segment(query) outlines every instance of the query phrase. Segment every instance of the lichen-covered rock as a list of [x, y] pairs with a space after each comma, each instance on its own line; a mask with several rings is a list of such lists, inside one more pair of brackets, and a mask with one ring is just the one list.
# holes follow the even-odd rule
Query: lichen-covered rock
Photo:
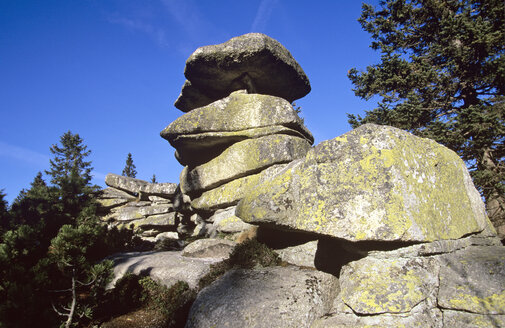
[[202, 193], [200, 196], [191, 201], [191, 205], [193, 209], [203, 211], [213, 211], [229, 207], [237, 204], [251, 188], [254, 188], [257, 184], [270, 178], [280, 171], [287, 164], [281, 164], [277, 165], [274, 165], [264, 170], [257, 174], [254, 174], [233, 180], [218, 187]]
[[184, 74], [189, 81], [184, 84], [181, 94], [174, 105], [182, 111], [187, 112], [195, 108], [203, 106], [211, 102], [228, 96], [232, 91], [246, 89], [251, 93], [266, 94], [281, 97], [291, 102], [306, 95], [311, 90], [309, 81], [302, 69], [289, 52], [277, 41], [263, 34], [257, 33], [251, 33], [233, 38], [223, 44], [205, 46], [197, 49], [187, 60]]
[[171, 197], [175, 194], [177, 184], [171, 183], [149, 183], [143, 180], [137, 179], [109, 173], [106, 177], [105, 182], [108, 186], [124, 191], [131, 194], [137, 194], [143, 199], [148, 199], [149, 195]]
[[108, 258], [113, 261], [114, 280], [108, 286], [112, 287], [116, 281], [128, 272], [140, 275], [147, 274], [153, 279], [169, 287], [179, 281], [183, 281], [187, 282], [190, 288], [197, 288], [199, 280], [210, 271], [210, 265], [221, 261], [210, 258], [190, 258], [181, 256], [181, 252], [177, 251], [164, 251], [166, 252], [123, 253], [114, 255]]
[[287, 247], [282, 249], [274, 250], [279, 256], [282, 261], [295, 265], [303, 267], [310, 267], [315, 268], [315, 262], [316, 254], [318, 246], [318, 240], [314, 240], [303, 244], [294, 246]]
[[438, 279], [436, 262], [431, 258], [389, 259], [378, 259], [370, 257], [349, 263], [342, 268], [340, 278], [341, 292], [340, 296], [345, 304], [351, 308], [356, 314], [367, 315], [386, 313], [395, 314], [410, 312], [417, 305], [429, 297], [434, 297], [438, 283]]
[[444, 325], [442, 318], [442, 312], [438, 309], [433, 309], [424, 312], [409, 314], [411, 315], [387, 314], [368, 316], [359, 316], [352, 313], [335, 313], [315, 321], [310, 328], [387, 328], [399, 327], [408, 328], [424, 328], [428, 327], [432, 328], [453, 327], [463, 327], [455, 322], [453, 325]]
[[114, 208], [112, 212], [108, 217], [111, 217], [119, 221], [129, 221], [134, 220], [143, 219], [149, 216], [168, 213], [173, 210], [173, 206], [170, 204], [159, 204], [161, 205], [144, 206], [140, 207], [134, 206], [127, 206], [119, 208]]
[[253, 225], [248, 224], [244, 222], [239, 218], [235, 214], [235, 205], [225, 210], [219, 211], [209, 218], [213, 225], [213, 229], [218, 232], [225, 233], [236, 233], [240, 232], [245, 231], [253, 227]]
[[396, 128], [367, 124], [337, 138], [320, 143], [308, 153], [305, 159], [294, 161], [276, 176], [253, 189], [239, 202], [236, 214], [247, 223], [266, 224], [280, 228], [316, 233], [353, 241], [432, 241], [444, 239], [456, 239], [468, 234], [484, 231], [488, 235], [496, 235], [486, 215], [483, 203], [471, 180], [464, 162], [451, 150], [431, 140], [417, 137]]
[[145, 229], [160, 228], [164, 227], [166, 228], [171, 227], [175, 227], [178, 222], [177, 214], [174, 211], [169, 213], [151, 215], [145, 218], [140, 219], [130, 222], [124, 223], [129, 228], [132, 224], [134, 229], [140, 228], [144, 230]]
[[208, 258], [206, 257], [224, 259], [228, 258], [236, 245], [236, 243], [232, 241], [221, 239], [207, 238], [209, 239], [199, 239], [186, 246], [182, 252], [182, 256], [190, 257], [195, 258]]
[[491, 314], [505, 314], [505, 247], [499, 246], [472, 246], [459, 251], [441, 256], [438, 260], [441, 262], [440, 273], [440, 283], [438, 300], [439, 306], [445, 309], [456, 310], [486, 315]]
[[181, 173], [180, 182], [180, 187], [182, 192], [191, 196], [217, 187], [232, 180], [248, 175], [254, 174], [275, 164], [287, 163], [297, 158], [303, 157], [310, 148], [310, 144], [304, 139], [286, 135], [273, 135], [254, 139], [250, 139], [235, 143], [218, 156], [208, 162], [193, 168], [185, 167]]
[[320, 317], [328, 311], [335, 296], [338, 292], [338, 280], [334, 276], [313, 270], [293, 267], [271, 267], [251, 270], [238, 269], [230, 271], [199, 293], [191, 308], [186, 325], [187, 328], [229, 327], [282, 328], [300, 328], [309, 327], [314, 320]]
[[275, 134], [287, 134], [305, 138], [312, 144], [314, 139], [289, 102], [282, 98], [258, 94], [248, 94], [237, 91], [225, 98], [194, 110], [178, 118], [161, 132], [161, 136], [167, 140], [176, 150], [176, 157], [183, 165], [203, 163], [220, 153], [231, 144], [241, 140]]

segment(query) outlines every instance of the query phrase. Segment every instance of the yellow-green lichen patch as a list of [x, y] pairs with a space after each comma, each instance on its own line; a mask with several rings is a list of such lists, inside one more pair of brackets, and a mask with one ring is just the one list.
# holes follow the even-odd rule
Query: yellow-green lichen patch
[[[274, 180], [259, 185], [252, 198], [247, 196], [243, 206], [253, 210], [260, 206], [267, 218], [256, 218], [258, 223], [265, 219], [293, 229], [318, 233], [353, 241], [376, 240], [430, 241], [459, 238], [464, 235], [481, 231], [479, 215], [484, 214], [474, 210], [475, 199], [469, 196], [465, 165], [454, 152], [430, 140], [419, 138], [395, 128], [372, 125], [365, 125], [341, 137], [323, 142], [310, 150], [303, 163], [294, 170], [286, 171]], [[289, 202], [296, 210], [294, 215], [283, 213]]]
[[267, 95], [233, 92], [230, 96], [207, 105], [193, 110], [180, 117], [173, 122], [160, 133], [163, 137], [170, 141], [180, 135], [210, 132], [224, 132], [237, 131], [276, 125], [288, 126], [295, 129], [311, 142], [313, 142], [313, 138], [310, 132], [307, 130], [289, 102], [282, 98]]
[[185, 193], [189, 194], [212, 189], [230, 181], [253, 173], [275, 164], [285, 163], [304, 156], [310, 148], [310, 144], [305, 139], [284, 135], [273, 135], [263, 137], [256, 139], [250, 139], [235, 143], [218, 156], [208, 162], [198, 166], [190, 170], [184, 170], [181, 176], [181, 189]]
[[431, 259], [382, 259], [367, 258], [351, 263], [344, 267], [341, 273], [341, 298], [354, 312], [362, 314], [398, 313], [406, 313], [429, 296], [435, 288], [437, 281], [434, 267]]

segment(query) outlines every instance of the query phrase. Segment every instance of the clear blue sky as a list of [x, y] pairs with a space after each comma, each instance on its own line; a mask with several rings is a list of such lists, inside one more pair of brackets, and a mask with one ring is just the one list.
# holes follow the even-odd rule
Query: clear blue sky
[[172, 106], [185, 79], [183, 73], [186, 59], [197, 47], [225, 42], [232, 37], [251, 32], [265, 33], [281, 42], [301, 65], [311, 82], [312, 92], [298, 101], [307, 126], [313, 133], [317, 143], [349, 131], [346, 113], [360, 113], [374, 107], [375, 103], [363, 101], [354, 96], [346, 73], [353, 67], [361, 69], [378, 61], [378, 54], [369, 48], [370, 39], [357, 22], [361, 9], [361, 1], [227, 0], [79, 0], [0, 0], [0, 187], [7, 195], [7, 200], [12, 201], [22, 188], [27, 188], [37, 172], [48, 169], [50, 156], [49, 147], [58, 142], [61, 135], [69, 130], [80, 135], [90, 150], [95, 176], [92, 182], [102, 186], [105, 175], [110, 172], [120, 174], [124, 166], [127, 154], [131, 151], [138, 173], [137, 178], [149, 180], [154, 173], [160, 182], [178, 182], [181, 167], [173, 156], [174, 150], [158, 133], [183, 113]]

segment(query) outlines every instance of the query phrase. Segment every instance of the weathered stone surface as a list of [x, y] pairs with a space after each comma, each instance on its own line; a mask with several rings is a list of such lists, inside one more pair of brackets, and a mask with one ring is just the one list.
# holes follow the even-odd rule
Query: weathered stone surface
[[462, 311], [443, 310], [443, 319], [444, 327], [473, 328], [490, 328], [505, 327], [505, 315], [486, 315], [470, 313]]
[[328, 311], [332, 301], [338, 291], [338, 280], [334, 276], [313, 270], [290, 267], [271, 267], [267, 268], [248, 270], [232, 270], [200, 292], [191, 308], [186, 327], [191, 328], [226, 327], [287, 328], [294, 327], [298, 328], [309, 327], [314, 320], [320, 317]]
[[251, 33], [230, 39], [225, 43], [198, 48], [187, 60], [184, 74], [189, 81], [184, 84], [181, 94], [174, 105], [181, 110], [186, 112], [206, 104], [206, 99], [212, 99], [208, 103], [228, 96], [232, 91], [246, 89], [251, 93], [266, 94], [281, 97], [291, 102], [306, 95], [310, 90], [310, 83], [302, 69], [289, 52], [277, 41], [263, 34]]
[[137, 253], [139, 252], [117, 254], [108, 258], [114, 262], [114, 279], [109, 286], [110, 287], [127, 272], [141, 275], [146, 274], [155, 280], [169, 287], [179, 281], [186, 281], [191, 288], [196, 288], [200, 279], [209, 272], [210, 265], [220, 261], [209, 258], [190, 258], [181, 256], [181, 252], [173, 251], [168, 251], [164, 252], [151, 252]]
[[140, 228], [145, 229], [165, 227], [174, 227], [179, 221], [175, 212], [153, 215], [152, 215], [145, 218], [136, 220], [132, 222], [128, 222], [127, 225], [133, 224], [133, 228]]
[[173, 210], [173, 206], [170, 204], [162, 204], [158, 205], [146, 206], [141, 207], [131, 206], [127, 206], [119, 208], [110, 215], [112, 217], [119, 221], [128, 221], [142, 219], [148, 216], [152, 216], [152, 215], [169, 213]]
[[372, 240], [381, 241], [432, 241], [444, 239], [456, 239], [465, 235], [485, 230], [488, 235], [496, 235], [486, 215], [482, 201], [472, 182], [464, 163], [455, 153], [431, 140], [417, 137], [396, 128], [367, 124], [337, 138], [323, 142], [310, 151], [304, 160], [294, 161], [276, 176], [253, 189], [239, 202], [236, 215], [248, 223], [275, 225], [283, 229], [299, 230], [337, 237], [352, 241]]
[[280, 249], [274, 251], [278, 254], [282, 261], [295, 265], [305, 267], [310, 267], [315, 268], [315, 262], [314, 262], [316, 255], [318, 244], [318, 240], [313, 240], [315, 241], [310, 241], [301, 245], [293, 246]]
[[200, 164], [216, 156], [230, 145], [241, 140], [275, 134], [286, 134], [305, 138], [312, 144], [314, 139], [289, 102], [282, 98], [259, 94], [252, 94], [242, 93], [237, 91], [225, 98], [200, 108], [194, 110], [178, 118], [161, 132], [161, 136], [167, 140], [177, 150], [176, 155], [177, 159], [184, 165], [196, 163]]
[[360, 316], [350, 313], [338, 313], [327, 316], [315, 321], [310, 328], [383, 328], [387, 327], [420, 328], [431, 327], [429, 328], [456, 327], [462, 327], [458, 324], [452, 325], [444, 325], [442, 319], [442, 314], [440, 310], [436, 309], [432, 309], [422, 313], [415, 313], [407, 315], [401, 315], [388, 314], [369, 316]]
[[210, 104], [217, 99], [210, 98], [200, 91], [199, 89], [192, 85], [190, 81], [186, 80], [184, 83], [180, 94], [174, 105], [177, 109], [178, 108], [184, 112], [187, 112], [193, 109], [201, 107]]
[[[257, 138], [270, 135], [281, 134], [294, 136], [307, 139], [304, 135], [297, 131], [283, 126], [267, 126], [269, 127], [255, 128], [246, 130], [231, 132], [210, 132], [188, 135], [182, 135], [177, 137], [174, 142], [176, 148], [175, 155], [176, 159], [183, 165], [190, 165], [195, 166], [207, 162], [221, 153], [232, 144], [243, 140]], [[308, 141], [312, 144], [312, 140]]]
[[162, 232], [157, 234], [154, 241], [157, 242], [167, 239], [175, 240], [179, 240], [179, 237], [177, 232], [169, 231], [165, 232]]
[[236, 244], [235, 242], [227, 240], [219, 239], [207, 238], [209, 239], [199, 239], [186, 246], [182, 252], [182, 256], [197, 258], [208, 258], [206, 257], [214, 258], [225, 259], [229, 257], [234, 248]]
[[146, 199], [149, 195], [161, 196], [165, 196], [172, 197], [175, 193], [176, 187], [177, 189], [177, 184], [171, 183], [149, 183], [143, 180], [137, 179], [109, 173], [106, 177], [105, 182], [108, 186], [124, 191], [131, 194], [144, 194]]
[[254, 174], [266, 168], [275, 164], [285, 163], [304, 156], [310, 148], [310, 144], [305, 139], [284, 135], [273, 135], [254, 139], [250, 139], [235, 143], [218, 156], [210, 161], [201, 165], [191, 168], [185, 167], [181, 173], [180, 182], [180, 188], [184, 194], [192, 195], [215, 188], [230, 181], [250, 174]]
[[150, 201], [156, 204], [168, 204], [173, 202], [171, 201], [173, 200], [162, 197], [156, 196], [148, 196], [149, 201]]
[[228, 233], [235, 233], [244, 231], [251, 228], [253, 226], [246, 223], [236, 216], [235, 215], [235, 206], [215, 213], [212, 217], [209, 218], [209, 221], [213, 222], [213, 227], [217, 232]]
[[481, 314], [505, 314], [505, 247], [499, 246], [473, 246], [456, 252], [441, 256], [438, 260], [441, 262], [440, 273], [440, 284], [438, 300], [440, 307], [447, 309], [458, 310]]
[[192, 200], [191, 205], [195, 210], [208, 211], [213, 211], [229, 207], [237, 204], [251, 188], [255, 187], [257, 184], [269, 179], [285, 167], [287, 164], [281, 164], [277, 165], [274, 165], [264, 170], [257, 174], [250, 175], [233, 180], [214, 189], [202, 193], [199, 197]]
[[130, 194], [124, 191], [114, 188], [108, 187], [104, 189], [100, 192], [99, 198], [102, 199], [120, 199], [135, 200], [136, 198]]
[[438, 284], [437, 269], [435, 261], [429, 258], [397, 259], [377, 259], [369, 257], [348, 264], [343, 267], [340, 275], [341, 295], [342, 300], [356, 313], [365, 315], [387, 313], [395, 314], [410, 312], [414, 307], [434, 293]]
[[106, 210], [109, 210], [115, 207], [117, 207], [125, 204], [129, 202], [130, 200], [123, 198], [110, 198], [106, 199], [99, 199], [97, 200], [101, 207]]

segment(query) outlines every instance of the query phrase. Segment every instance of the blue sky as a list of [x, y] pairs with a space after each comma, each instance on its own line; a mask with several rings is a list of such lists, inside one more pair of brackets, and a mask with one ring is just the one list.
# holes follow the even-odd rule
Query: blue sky
[[[50, 146], [58, 142], [61, 135], [69, 130], [80, 135], [92, 153], [90, 157], [94, 168], [94, 183], [103, 186], [106, 173], [122, 173], [127, 154], [131, 152], [138, 172], [137, 178], [148, 180], [155, 174], [160, 182], [178, 182], [181, 167], [174, 157], [174, 149], [158, 134], [164, 127], [183, 114], [173, 106], [185, 79], [183, 73], [186, 59], [197, 47], [224, 42], [233, 37], [251, 32], [262, 32], [278, 40], [290, 51], [309, 77], [313, 91], [295, 103], [302, 107], [302, 116], [318, 143], [349, 131], [346, 113], [359, 114], [374, 107], [375, 103], [362, 101], [354, 95], [347, 73], [352, 66], [361, 69], [378, 61], [378, 54], [369, 48], [370, 38], [357, 21], [361, 11], [361, 1], [229, 0], [84, 0], [78, 1], [56, 0], [0, 0], [0, 187], [7, 195], [7, 200], [12, 201], [22, 188], [27, 188], [37, 173], [49, 168]], [[377, 4], [375, 0], [367, 3]]]

